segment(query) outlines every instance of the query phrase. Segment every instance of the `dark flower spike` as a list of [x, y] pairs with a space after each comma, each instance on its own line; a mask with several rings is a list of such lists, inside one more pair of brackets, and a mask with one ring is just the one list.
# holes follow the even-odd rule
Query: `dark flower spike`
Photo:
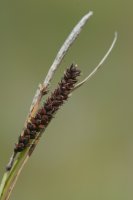
[[19, 142], [15, 145], [14, 152], [15, 154], [24, 150], [32, 144], [32, 140], [35, 140], [36, 136], [43, 132], [51, 120], [54, 116], [54, 115], [68, 98], [71, 92], [78, 80], [77, 79], [78, 76], [80, 76], [80, 71], [77, 67], [76, 65], [72, 64], [66, 71], [58, 86], [48, 99], [46, 101], [43, 106], [39, 109], [35, 116], [36, 117], [32, 117], [30, 122], [28, 122], [24, 131], [24, 134], [19, 136], [18, 141]]

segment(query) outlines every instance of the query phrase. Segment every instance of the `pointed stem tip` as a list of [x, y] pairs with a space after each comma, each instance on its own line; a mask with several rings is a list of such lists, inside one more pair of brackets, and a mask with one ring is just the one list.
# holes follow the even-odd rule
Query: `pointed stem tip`
[[94, 69], [84, 80], [77, 84], [73, 90], [75, 90], [81, 86], [86, 82], [96, 73], [99, 68], [100, 70], [100, 68], [103, 64], [113, 49], [116, 43], [118, 37], [118, 33], [116, 31], [114, 34], [114, 38], [112, 43], [110, 47], [102, 59], [99, 63]]

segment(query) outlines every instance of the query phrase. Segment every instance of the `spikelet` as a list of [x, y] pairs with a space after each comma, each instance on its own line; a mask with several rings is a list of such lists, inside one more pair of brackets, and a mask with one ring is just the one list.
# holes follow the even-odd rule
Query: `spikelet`
[[24, 134], [19, 136], [18, 141], [18, 142], [15, 146], [14, 151], [15, 153], [20, 152], [21, 152], [32, 143], [30, 142], [35, 139], [37, 135], [38, 134], [44, 131], [47, 126], [53, 117], [56, 112], [68, 98], [68, 97], [78, 80], [77, 79], [78, 76], [80, 76], [80, 71], [73, 63], [66, 71], [57, 88], [46, 101], [36, 114], [35, 117], [32, 118], [30, 122], [28, 122], [26, 127], [24, 131]]

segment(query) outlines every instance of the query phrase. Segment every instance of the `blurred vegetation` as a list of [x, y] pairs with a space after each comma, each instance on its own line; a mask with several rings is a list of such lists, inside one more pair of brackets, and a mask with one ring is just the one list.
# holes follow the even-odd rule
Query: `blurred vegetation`
[[79, 0], [63, 1], [59, 0], [55, 1], [50, 0], [48, 1], [37, 0], [0, 1], [0, 86], [1, 96], [0, 100], [1, 110], [0, 120], [1, 124], [0, 157], [0, 178], [12, 152], [13, 147], [22, 128], [38, 83], [42, 81], [50, 66], [58, 50], [68, 34], [80, 18], [90, 10], [94, 10], [94, 15], [88, 23], [79, 37], [67, 55], [58, 71], [52, 84], [55, 87], [61, 76], [65, 68], [73, 62], [77, 63], [81, 69], [84, 77], [90, 72], [103, 56], [108, 48], [117, 29], [119, 35], [117, 45], [104, 65], [103, 69], [97, 73], [95, 77], [82, 88], [75, 92], [72, 97], [57, 114], [55, 119], [51, 123], [31, 159], [22, 173], [12, 195], [11, 200], [16, 199], [34, 200], [38, 199], [57, 200], [79, 200], [83, 199], [102, 200], [129, 200], [133, 198], [133, 192], [132, 188], [133, 180], [133, 144], [132, 127], [133, 111], [132, 107], [133, 97], [132, 90], [133, 78], [132, 80], [133, 68], [132, 54], [133, 48], [133, 33], [132, 20], [133, 14], [132, 10], [133, 4], [131, 0], [123, 1], [105, 1]]

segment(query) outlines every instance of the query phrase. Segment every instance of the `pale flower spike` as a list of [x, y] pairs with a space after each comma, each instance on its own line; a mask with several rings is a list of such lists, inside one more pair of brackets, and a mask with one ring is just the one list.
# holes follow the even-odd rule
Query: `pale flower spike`
[[82, 30], [82, 29], [88, 20], [93, 14], [93, 12], [91, 11], [89, 12], [81, 18], [81, 19], [78, 23], [73, 29], [67, 38], [57, 54], [54, 60], [52, 65], [51, 66], [45, 79], [43, 84], [44, 84], [45, 88], [46, 87], [50, 84], [51, 79], [52, 79], [55, 72], [58, 67], [66, 54], [70, 47], [78, 36]]
[[116, 44], [117, 39], [117, 35], [118, 35], [116, 31], [115, 34], [115, 35], [112, 43], [110, 47], [107, 52], [103, 58], [100, 62], [94, 69], [84, 80], [77, 84], [73, 90], [72, 91], [76, 90], [78, 88], [88, 81], [97, 71], [99, 68], [100, 70], [100, 68], [103, 64], [113, 49], [115, 44]]
[[31, 112], [38, 100], [40, 95], [41, 95], [41, 90], [45, 89], [49, 86], [52, 79], [55, 73], [55, 72], [59, 66], [67, 52], [78, 36], [87, 22], [93, 14], [93, 13], [94, 12], [90, 11], [85, 15], [81, 18], [81, 19], [76, 25], [70, 33], [61, 47], [56, 56], [51, 66], [43, 83], [37, 90], [34, 97], [30, 108], [30, 112]]

